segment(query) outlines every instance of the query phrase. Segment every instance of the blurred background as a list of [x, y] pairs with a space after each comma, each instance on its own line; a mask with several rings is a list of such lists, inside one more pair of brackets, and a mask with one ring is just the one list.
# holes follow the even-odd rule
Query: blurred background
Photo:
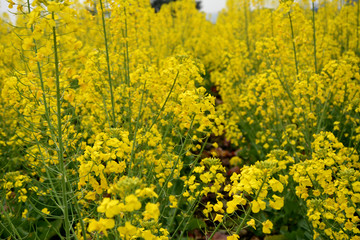
[[[225, 9], [226, 1], [227, 0], [197, 0], [197, 6], [199, 10], [207, 14], [207, 17], [209, 21], [215, 22], [218, 14], [224, 7]], [[11, 21], [14, 21], [14, 16], [10, 12], [15, 10], [16, 9], [9, 9], [8, 7], [9, 3], [5, 0], [0, 0], [0, 16], [4, 18], [9, 17]], [[151, 3], [156, 12], [161, 8], [161, 5], [168, 3], [175, 0], [150, 0]]]

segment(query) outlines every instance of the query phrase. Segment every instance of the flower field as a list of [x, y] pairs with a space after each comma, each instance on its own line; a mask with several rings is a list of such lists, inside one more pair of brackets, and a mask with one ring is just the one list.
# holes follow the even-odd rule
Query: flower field
[[304, 240], [313, 239], [360, 240], [360, 35], [360, 5], [354, 1], [281, 1], [275, 9], [267, 8], [264, 1], [228, 0], [226, 9], [221, 12], [215, 24], [208, 21], [204, 13], [197, 11], [194, 0], [180, 0], [166, 4], [156, 14], [148, 0], [100, 0], [80, 2], [65, 0], [6, 0], [17, 19], [12, 25], [9, 19], [0, 19], [0, 222], [0, 239], [124, 239], [230, 239]]

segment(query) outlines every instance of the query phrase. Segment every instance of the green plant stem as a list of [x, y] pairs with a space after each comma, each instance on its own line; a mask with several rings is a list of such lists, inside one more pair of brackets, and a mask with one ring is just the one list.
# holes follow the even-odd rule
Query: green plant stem
[[314, 64], [315, 72], [317, 75], [317, 65], [316, 48], [316, 35], [315, 18], [315, 5], [313, 0], [312, 2], [312, 12], [313, 16], [312, 20], [313, 24], [313, 37], [314, 53]]
[[132, 118], [132, 111], [131, 92], [131, 88], [130, 73], [130, 69], [129, 62], [130, 64], [129, 55], [129, 50], [128, 37], [127, 18], [126, 7], [124, 7], [124, 11], [125, 23], [124, 21], [125, 28], [123, 31], [123, 37], [125, 40], [124, 62], [125, 72], [125, 83], [127, 84], [128, 88], [128, 113], [127, 111], [128, 116], [127, 116], [129, 127], [129, 132], [131, 132], [131, 128], [132, 122], [131, 124]]
[[[199, 193], [191, 207], [190, 206], [188, 210], [185, 215], [186, 216], [188, 216], [186, 224], [184, 228], [185, 229], [189, 223], [191, 218], [194, 213], [195, 212], [191, 210], [194, 209], [195, 209], [198, 204], [200, 200], [201, 193]], [[177, 231], [178, 231], [185, 219], [184, 217], [174, 232], [171, 238], [172, 239], [174, 239], [174, 237]], [[185, 230], [183, 231], [182, 230], [178, 239], [182, 239], [183, 233], [184, 235]], [[192, 211], [191, 213], [189, 212]]]
[[[45, 91], [45, 87], [43, 78], [42, 73], [41, 66], [38, 60], [37, 62], [37, 66], [40, 82], [42, 92], [42, 96], [45, 112], [45, 117], [48, 124], [52, 140], [56, 143], [56, 139], [53, 125], [52, 125], [50, 117], [50, 111], [47, 103]], [[33, 40], [34, 45], [34, 51], [36, 55], [37, 53], [37, 48], [35, 40]], [[31, 12], [29, 0], [27, 0], [28, 10], [29, 14]], [[31, 32], [35, 31], [34, 30], [32, 25], [31, 28]]]
[[11, 220], [8, 214], [5, 210], [4, 207], [3, 202], [1, 202], [0, 205], [1, 214], [3, 214], [8, 222], [12, 229], [12, 230], [18, 238], [18, 239], [22, 239], [22, 238], [14, 225]]
[[[60, 167], [62, 194], [63, 203], [62, 209], [64, 216], [65, 229], [66, 239], [70, 240], [70, 226], [71, 228], [69, 217], [69, 213], [67, 197], [67, 179], [66, 168], [64, 162], [64, 148], [62, 136], [62, 130], [61, 107], [61, 100], [60, 85], [59, 58], [58, 60], [57, 42], [56, 27], [54, 26], [52, 30], [53, 34], [54, 53], [55, 61], [55, 66], [56, 88], [56, 93], [57, 115], [57, 129], [58, 133], [57, 134], [58, 138], [57, 140], [58, 144], [57, 151], [58, 155], [58, 159]], [[52, 18], [55, 22], [55, 16], [53, 11], [52, 14]]]
[[211, 240], [218, 230], [222, 224], [223, 220], [224, 222], [227, 216], [227, 215], [225, 212], [222, 222], [219, 223], [213, 231], [209, 238], [206, 238], [210, 240]]
[[115, 107], [113, 90], [111, 74], [110, 63], [108, 45], [108, 41], [106, 31], [106, 25], [105, 21], [103, 5], [102, 0], [100, 0], [101, 12], [102, 22], [104, 37], [105, 42], [106, 58], [107, 63], [108, 79], [110, 93], [112, 109], [112, 117], [113, 127], [116, 128], [116, 124]]
[[[133, 142], [130, 160], [129, 163], [129, 173], [132, 172], [131, 169], [131, 164], [133, 163], [135, 154], [136, 150], [135, 152], [136, 141], [137, 133], [139, 126], [140, 119], [142, 110], [144, 96], [146, 89], [146, 79], [144, 82], [143, 91], [142, 93], [140, 105], [137, 119], [135, 125], [134, 135], [133, 138]], [[132, 175], [130, 174], [129, 174], [130, 176]]]
[[298, 67], [297, 55], [295, 41], [294, 37], [294, 33], [292, 21], [291, 14], [289, 10], [288, 15], [290, 23], [291, 31], [292, 42], [294, 55], [295, 62], [296, 72], [297, 76], [299, 74]]

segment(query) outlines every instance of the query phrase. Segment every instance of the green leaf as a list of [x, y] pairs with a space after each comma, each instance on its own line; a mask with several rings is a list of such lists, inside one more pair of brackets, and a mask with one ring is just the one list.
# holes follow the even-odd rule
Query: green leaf
[[191, 230], [204, 228], [206, 227], [206, 223], [202, 219], [198, 219], [193, 217], [193, 218], [190, 219], [185, 230], [187, 231], [191, 231]]
[[59, 232], [61, 225], [62, 227], [63, 220], [61, 219], [59, 219], [48, 223], [43, 221], [40, 225], [37, 230], [41, 233], [39, 236], [40, 239], [44, 239], [45, 240], [50, 239], [58, 233], [55, 232]]

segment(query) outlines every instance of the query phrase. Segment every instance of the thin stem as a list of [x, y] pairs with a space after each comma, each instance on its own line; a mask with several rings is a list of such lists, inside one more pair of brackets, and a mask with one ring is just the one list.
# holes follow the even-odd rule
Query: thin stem
[[[60, 164], [61, 178], [62, 195], [63, 203], [62, 210], [64, 215], [65, 229], [66, 239], [70, 240], [70, 227], [71, 227], [69, 219], [69, 212], [67, 198], [67, 187], [66, 168], [64, 164], [64, 158], [63, 154], [64, 152], [64, 148], [62, 136], [62, 130], [61, 107], [61, 103], [60, 82], [59, 61], [58, 57], [57, 42], [56, 28], [54, 25], [53, 30], [53, 40], [54, 48], [55, 66], [56, 88], [56, 92], [57, 114], [57, 125], [58, 137], [57, 142], [58, 140], [58, 146], [57, 150], [59, 163]], [[52, 18], [55, 22], [55, 16], [53, 11], [52, 14]]]
[[[186, 219], [189, 219], [188, 220], [185, 225], [184, 229], [186, 229], [188, 224], [189, 224], [191, 218], [195, 211], [193, 211], [192, 210], [192, 209], [196, 209], [196, 207], [200, 201], [200, 199], [201, 193], [199, 193], [194, 202], [189, 208], [186, 213], [185, 216], [190, 216]], [[186, 218], [183, 218], [182, 220], [177, 227], [172, 236], [171, 239], [174, 239], [174, 237], [177, 232], [185, 220]], [[178, 239], [182, 239], [183, 233], [184, 235], [185, 230], [182, 230]], [[190, 214], [190, 211], [192, 211], [192, 212]]]
[[[146, 91], [146, 79], [144, 82], [143, 90], [141, 98], [140, 107], [139, 105], [139, 110], [137, 118], [135, 125], [135, 127], [133, 139], [132, 150], [130, 155], [129, 170], [130, 172], [131, 170], [131, 164], [133, 163], [135, 154], [135, 150], [137, 133], [139, 126], [140, 119], [142, 110], [144, 95]], [[129, 175], [131, 175], [130, 173]]]
[[105, 41], [106, 59], [107, 63], [108, 79], [109, 86], [110, 90], [111, 103], [112, 107], [112, 115], [113, 127], [116, 128], [115, 106], [114, 99], [114, 98], [112, 82], [111, 74], [110, 63], [108, 47], [108, 41], [106, 31], [106, 27], [104, 13], [103, 7], [102, 0], [100, 0], [101, 12], [102, 21], [104, 37]]
[[215, 235], [222, 224], [223, 221], [224, 222], [227, 216], [227, 215], [225, 212], [222, 222], [220, 222], [213, 231], [209, 238], [206, 238], [211, 240], [213, 237]]
[[316, 35], [315, 18], [315, 5], [313, 0], [312, 2], [312, 10], [313, 16], [312, 20], [313, 22], [313, 36], [314, 52], [314, 63], [315, 73], [317, 73], [317, 65], [316, 48]]
[[298, 67], [297, 55], [296, 50], [294, 35], [294, 33], [292, 21], [291, 14], [289, 10], [288, 15], [290, 23], [291, 31], [292, 40], [293, 48], [295, 63], [296, 68], [296, 72], [297, 76], [299, 74]]
[[[5, 210], [4, 207], [4, 205], [1, 201], [0, 206], [1, 213], [5, 216], [6, 221], [8, 221], [8, 222], [11, 227], [13, 232], [17, 237], [19, 239], [23, 239], [20, 235], [17, 229], [12, 222], [8, 214]], [[11, 232], [10, 234], [12, 235]]]

